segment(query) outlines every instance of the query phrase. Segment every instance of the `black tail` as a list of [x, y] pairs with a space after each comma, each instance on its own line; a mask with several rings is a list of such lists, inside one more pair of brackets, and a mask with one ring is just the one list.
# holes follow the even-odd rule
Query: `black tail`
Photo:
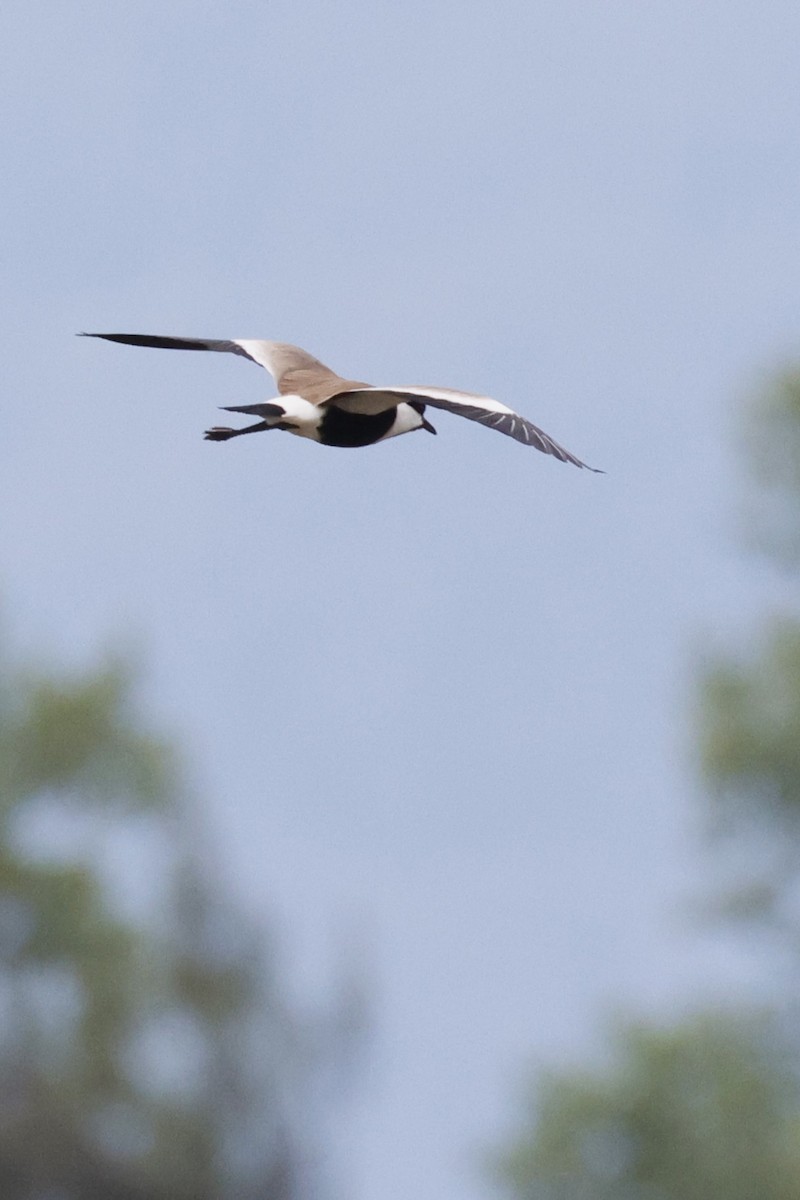
[[275, 418], [279, 419], [285, 415], [285, 408], [278, 404], [274, 403], [258, 403], [254, 405], [222, 407], [223, 411], [233, 412], [248, 415], [253, 415], [261, 417], [262, 419]]

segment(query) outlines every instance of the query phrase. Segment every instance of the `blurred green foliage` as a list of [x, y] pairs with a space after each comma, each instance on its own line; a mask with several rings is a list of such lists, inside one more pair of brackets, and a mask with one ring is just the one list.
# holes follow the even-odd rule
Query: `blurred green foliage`
[[538, 1081], [527, 1122], [498, 1163], [498, 1175], [510, 1194], [532, 1200], [796, 1200], [800, 1195], [800, 1099], [794, 1078], [776, 1051], [777, 1044], [769, 1024], [745, 1023], [717, 1015], [693, 1019], [670, 1031], [633, 1027], [621, 1032], [612, 1064], [604, 1073], [562, 1073]]
[[[593, 1072], [563, 1071], [537, 1080], [520, 1128], [496, 1159], [496, 1177], [503, 1189], [518, 1200], [800, 1200], [800, 1022], [797, 1005], [778, 1000], [771, 1015], [736, 1014], [731, 1006], [685, 1019], [669, 1030], [630, 1025], [620, 1030], [607, 1068]], [[771, 614], [755, 637], [738, 652], [721, 654], [701, 671], [694, 724], [699, 763], [717, 848], [735, 848], [736, 876], [717, 909], [717, 915], [759, 923], [777, 940], [787, 959], [800, 967], [800, 912], [796, 903], [800, 878], [800, 617], [791, 606], [780, 618]], [[781, 374], [748, 409], [745, 442], [750, 477], [756, 485], [749, 502], [751, 540], [784, 572], [800, 568], [800, 372]]]
[[[783, 950], [800, 966], [800, 916], [795, 899], [800, 878], [800, 615], [795, 598], [788, 591], [782, 614], [771, 613], [738, 651], [719, 654], [703, 672], [696, 715], [697, 747], [713, 831], [722, 837], [720, 849], [730, 848], [739, 855], [739, 874], [718, 907], [723, 915], [760, 923], [781, 941]], [[747, 494], [750, 543], [791, 581], [800, 569], [800, 369], [779, 374], [746, 409], [744, 446], [750, 484]]]
[[199, 831], [182, 794], [173, 754], [165, 743], [141, 726], [127, 671], [114, 666], [68, 680], [3, 672], [0, 682], [0, 1198], [6, 1200], [288, 1200], [299, 1193], [309, 1136], [310, 1056], [301, 1025], [283, 999], [263, 935], [235, 910], [211, 880], [211, 863], [198, 853]]
[[741, 438], [744, 458], [752, 484], [745, 508], [746, 527], [750, 543], [770, 557], [776, 566], [797, 570], [800, 565], [800, 522], [796, 519], [800, 508], [800, 369], [794, 368], [783, 372], [770, 381], [745, 409]]

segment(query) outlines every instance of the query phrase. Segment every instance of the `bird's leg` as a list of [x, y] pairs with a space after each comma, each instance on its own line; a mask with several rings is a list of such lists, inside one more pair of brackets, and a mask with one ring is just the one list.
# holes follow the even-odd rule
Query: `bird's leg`
[[261, 421], [252, 425], [239, 429], [235, 429], [228, 427], [213, 427], [204, 433], [205, 440], [218, 441], [225, 441], [234, 437], [275, 428], [265, 421]]

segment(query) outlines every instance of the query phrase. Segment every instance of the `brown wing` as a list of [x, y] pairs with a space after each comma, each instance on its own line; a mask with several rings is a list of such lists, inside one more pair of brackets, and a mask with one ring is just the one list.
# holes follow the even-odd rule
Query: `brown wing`
[[88, 333], [81, 335], [99, 338], [128, 345], [181, 350], [227, 352], [245, 357], [266, 369], [274, 377], [280, 395], [297, 394], [315, 404], [322, 404], [340, 392], [369, 386], [362, 382], [343, 379], [306, 351], [290, 344], [265, 340], [239, 339], [224, 340], [214, 339], [182, 338], [156, 335]]

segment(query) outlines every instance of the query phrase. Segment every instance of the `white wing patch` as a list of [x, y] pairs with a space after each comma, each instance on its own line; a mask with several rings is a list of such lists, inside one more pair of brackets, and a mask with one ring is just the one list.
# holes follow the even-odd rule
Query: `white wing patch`
[[443, 407], [452, 403], [458, 403], [480, 408], [484, 411], [507, 414], [518, 416], [511, 408], [496, 400], [482, 395], [455, 389], [419, 387], [405, 387], [384, 390], [400, 391], [426, 399], [435, 407], [435, 400], [440, 400]]
[[265, 340], [233, 339], [231, 345], [240, 348], [239, 352], [245, 355], [257, 364], [265, 368], [275, 379], [279, 373], [274, 354], [275, 343]]

